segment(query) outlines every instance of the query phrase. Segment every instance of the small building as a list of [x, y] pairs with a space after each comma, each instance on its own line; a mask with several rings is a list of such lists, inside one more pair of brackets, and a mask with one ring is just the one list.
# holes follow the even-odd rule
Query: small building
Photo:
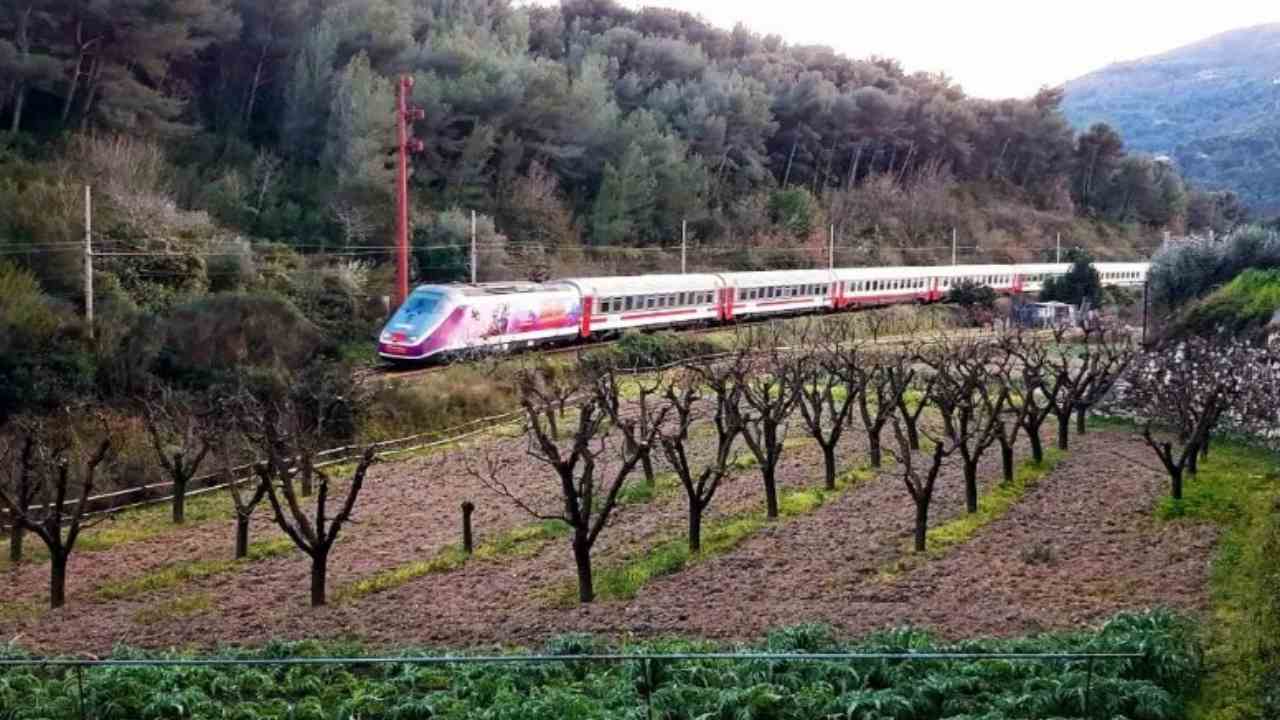
[[1077, 310], [1075, 306], [1063, 302], [1051, 301], [1026, 303], [1016, 307], [1014, 311], [1016, 321], [1021, 325], [1027, 327], [1053, 327], [1077, 324]]

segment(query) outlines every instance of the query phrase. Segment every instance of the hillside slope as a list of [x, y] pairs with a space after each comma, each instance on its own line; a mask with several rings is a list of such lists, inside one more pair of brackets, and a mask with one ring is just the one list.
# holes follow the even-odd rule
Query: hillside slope
[[1064, 113], [1081, 130], [1096, 122], [1106, 122], [1121, 132], [1129, 148], [1174, 156], [1188, 178], [1206, 188], [1235, 190], [1253, 209], [1268, 212], [1280, 209], [1280, 85], [1280, 22], [1230, 31], [1160, 55], [1112, 65], [1067, 83]]

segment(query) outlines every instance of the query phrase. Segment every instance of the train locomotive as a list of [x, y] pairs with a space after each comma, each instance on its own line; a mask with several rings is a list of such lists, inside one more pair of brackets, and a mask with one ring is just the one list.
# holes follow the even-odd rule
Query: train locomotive
[[[855, 307], [940, 301], [954, 286], [967, 282], [988, 286], [1002, 294], [1038, 292], [1049, 277], [1066, 274], [1069, 263], [852, 268], [568, 278], [545, 283], [517, 282], [417, 286], [379, 334], [378, 354], [394, 362], [445, 359], [478, 350], [506, 351], [611, 335], [633, 329], [650, 330], [684, 325], [726, 323], [739, 319], [837, 311]], [[1103, 285], [1140, 286], [1145, 282], [1150, 263], [1096, 263]]]

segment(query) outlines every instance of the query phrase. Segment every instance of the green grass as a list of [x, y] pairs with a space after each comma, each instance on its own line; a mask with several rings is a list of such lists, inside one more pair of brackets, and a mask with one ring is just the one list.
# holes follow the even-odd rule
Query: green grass
[[1174, 330], [1175, 334], [1191, 333], [1209, 335], [1224, 331], [1234, 335], [1260, 334], [1262, 330], [1280, 308], [1280, 270], [1249, 269], [1203, 299], [1191, 305], [1178, 321]]
[[625, 484], [618, 496], [618, 504], [625, 506], [629, 505], [646, 504], [656, 499], [674, 494], [682, 488], [677, 475], [673, 472], [667, 471], [655, 473], [654, 481], [651, 485], [642, 477], [634, 477]]
[[239, 560], [225, 559], [179, 561], [139, 576], [105, 584], [97, 588], [95, 595], [102, 600], [114, 600], [135, 597], [148, 593], [168, 590], [194, 580], [234, 571], [250, 563], [287, 554], [295, 550], [295, 544], [287, 537], [253, 543], [249, 546], [247, 557]]
[[[674, 573], [708, 558], [727, 553], [749, 537], [770, 524], [763, 510], [755, 510], [721, 517], [705, 519], [702, 531], [701, 551], [695, 554], [689, 551], [687, 533], [676, 533], [659, 539], [641, 555], [628, 558], [617, 564], [604, 566], [595, 572], [594, 581], [597, 598], [604, 600], [632, 599], [645, 584], [654, 578]], [[785, 490], [779, 494], [779, 514], [783, 520], [811, 513], [854, 485], [875, 476], [865, 466], [844, 471], [837, 479], [837, 488], [833, 491], [817, 488]], [[576, 602], [577, 594], [576, 586], [568, 585], [556, 589], [550, 594], [553, 605], [570, 606]]]
[[1280, 716], [1280, 459], [1272, 452], [1229, 441], [1217, 441], [1207, 461], [1201, 461], [1198, 475], [1187, 480], [1182, 501], [1165, 498], [1156, 508], [1156, 517], [1167, 522], [1211, 522], [1223, 527], [1213, 564], [1210, 583], [1212, 602], [1211, 620], [1204, 629], [1208, 674], [1190, 714], [1192, 718], [1226, 720]]
[[[460, 545], [448, 545], [426, 560], [415, 561], [384, 570], [368, 577], [343, 586], [334, 594], [337, 602], [354, 602], [366, 596], [394, 589], [421, 577], [460, 569], [471, 559]], [[483, 560], [501, 561], [534, 555], [553, 539], [566, 535], [571, 529], [566, 523], [559, 521], [544, 521], [517, 528], [502, 534], [493, 540], [482, 544], [474, 549], [474, 558]]]
[[968, 513], [928, 530], [926, 536], [926, 551], [923, 555], [910, 552], [908, 543], [903, 555], [887, 564], [878, 571], [880, 581], [890, 581], [930, 559], [942, 557], [955, 547], [969, 541], [982, 529], [1005, 515], [1026, 493], [1055, 468], [1066, 455], [1056, 448], [1045, 448], [1044, 461], [1038, 465], [1028, 458], [1016, 467], [1013, 482], [1002, 482], [979, 496], [977, 513]]
[[929, 530], [927, 534], [927, 551], [935, 557], [946, 553], [950, 548], [968, 541], [980, 530], [1005, 515], [1025, 494], [1058, 465], [1066, 454], [1055, 448], [1045, 448], [1043, 462], [1038, 465], [1029, 459], [1016, 466], [1012, 483], [1001, 482], [978, 498], [978, 511], [955, 519]]
[[190, 595], [186, 595], [149, 606], [138, 611], [134, 615], [134, 621], [139, 624], [149, 624], [191, 617], [207, 611], [213, 608], [214, 604], [212, 596], [206, 593], [198, 593]]

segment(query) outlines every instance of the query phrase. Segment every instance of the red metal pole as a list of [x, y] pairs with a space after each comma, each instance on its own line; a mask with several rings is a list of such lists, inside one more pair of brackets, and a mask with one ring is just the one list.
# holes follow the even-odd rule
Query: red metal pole
[[413, 85], [412, 76], [401, 76], [399, 86], [397, 114], [398, 154], [397, 190], [397, 283], [395, 304], [398, 308], [406, 299], [409, 291], [408, 256], [408, 135], [407, 131], [408, 113], [407, 97]]

